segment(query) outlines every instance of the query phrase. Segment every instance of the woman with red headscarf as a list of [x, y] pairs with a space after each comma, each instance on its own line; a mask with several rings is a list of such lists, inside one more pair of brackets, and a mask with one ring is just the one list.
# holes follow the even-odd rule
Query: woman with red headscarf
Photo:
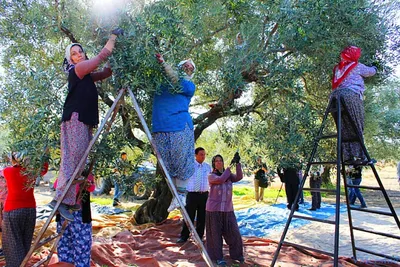
[[[354, 122], [357, 129], [363, 137], [364, 122], [363, 94], [365, 90], [364, 83], [364, 77], [367, 77], [375, 75], [377, 70], [376, 67], [370, 67], [358, 62], [361, 55], [361, 49], [355, 46], [348, 46], [341, 53], [341, 60], [339, 64], [334, 67], [333, 72], [331, 99], [343, 99], [349, 114], [342, 113], [342, 127], [341, 131], [343, 139], [356, 139], [357, 134], [352, 127], [351, 120]], [[344, 161], [355, 163], [361, 163], [366, 162], [366, 158], [359, 142], [346, 142], [342, 146]], [[336, 114], [333, 114], [336, 122]]]

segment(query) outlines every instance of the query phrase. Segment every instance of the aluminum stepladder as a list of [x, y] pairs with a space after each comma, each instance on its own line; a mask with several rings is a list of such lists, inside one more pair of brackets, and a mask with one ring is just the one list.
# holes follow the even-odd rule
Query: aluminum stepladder
[[182, 202], [178, 196], [177, 190], [168, 172], [161, 156], [158, 151], [151, 134], [135, 96], [130, 88], [127, 88], [128, 92], [131, 98], [133, 106], [139, 118], [144, 130], [146, 135], [157, 158], [158, 163], [166, 179], [167, 184], [174, 197], [177, 199], [179, 204], [181, 213], [190, 231], [196, 242], [196, 243], [200, 250], [203, 258], [208, 265], [208, 266], [213, 267], [214, 265], [208, 254], [204, 245], [196, 231], [194, 226]]
[[[151, 134], [144, 119], [143, 115], [134, 95], [130, 89], [121, 89], [98, 129], [90, 142], [88, 147], [73, 174], [73, 178], [68, 181], [66, 188], [46, 222], [37, 236], [35, 240], [20, 267], [25, 267], [34, 252], [34, 251], [46, 244], [54, 240], [52, 247], [48, 256], [45, 257], [32, 266], [38, 266], [42, 265], [47, 266], [68, 223], [67, 219], [64, 222], [60, 232], [52, 235], [41, 241], [52, 220], [56, 214], [59, 206], [67, 193], [68, 189], [73, 185], [76, 178], [80, 176], [79, 172], [86, 163], [86, 159], [91, 151], [95, 143], [99, 137], [104, 127], [107, 126], [105, 133], [109, 131], [119, 109], [119, 102], [125, 92], [128, 91], [131, 97], [134, 108], [141, 122], [161, 167], [166, 177], [166, 181], [171, 191], [175, 197], [177, 197], [179, 205], [184, 208], [180, 208], [184, 219], [188, 225], [195, 239], [197, 244], [201, 250], [203, 258], [209, 266], [214, 266], [206, 251], [203, 243], [202, 243], [188, 214], [182, 203], [178, 197], [178, 193], [166, 168], [152, 140]], [[89, 174], [93, 166], [94, 161], [92, 161], [90, 167]]]
[[[296, 205], [292, 205], [292, 207], [278, 246], [270, 266], [274, 267], [283, 244], [289, 245], [298, 248], [312, 251], [327, 255], [334, 258], [334, 267], [339, 267], [339, 237], [340, 215], [340, 187], [341, 173], [343, 178], [344, 184], [347, 212], [349, 223], [350, 235], [352, 248], [353, 260], [357, 262], [357, 251], [359, 251], [395, 261], [400, 261], [399, 257], [390, 256], [382, 253], [368, 250], [363, 248], [357, 247], [355, 243], [354, 230], [396, 239], [400, 240], [400, 236], [398, 236], [382, 232], [375, 231], [353, 226], [351, 210], [353, 210], [393, 217], [400, 230], [400, 221], [393, 207], [386, 191], [365, 146], [362, 135], [357, 128], [349, 113], [345, 103], [342, 97], [338, 98], [331, 98], [324, 115], [322, 123], [317, 136], [314, 141], [314, 146], [297, 194], [294, 203], [298, 202], [301, 190], [316, 192], [327, 192], [336, 194], [335, 220], [326, 220], [294, 214]], [[296, 218], [335, 225], [334, 242], [334, 253], [329, 252], [289, 242], [284, 241], [290, 225], [292, 218]], [[362, 165], [371, 167], [374, 175], [379, 186], [375, 187], [371, 186], [353, 185], [346, 185], [345, 165], [354, 165], [343, 162], [342, 147], [342, 143], [348, 142], [358, 142], [361, 146], [368, 161]], [[368, 209], [363, 209], [350, 206], [348, 188], [361, 188], [381, 191], [389, 208], [390, 212]], [[336, 189], [325, 189], [303, 188], [309, 172], [312, 165], [336, 165]], [[337, 138], [337, 156], [336, 161], [314, 161], [318, 146], [319, 140]], [[353, 132], [357, 137], [350, 140], [343, 140], [341, 131], [342, 127], [342, 114], [349, 117]], [[330, 112], [336, 120], [336, 134], [323, 134], [324, 128]]]
[[[26, 266], [30, 259], [33, 253], [38, 249], [48, 243], [54, 240], [54, 242], [51, 248], [49, 255], [45, 257], [32, 266], [38, 266], [42, 265], [47, 266], [56, 248], [59, 241], [63, 235], [64, 231], [68, 224], [68, 220], [65, 220], [61, 228], [60, 232], [49, 236], [41, 240], [42, 239], [52, 220], [58, 211], [57, 210], [68, 191], [71, 186], [76, 184], [75, 179], [81, 175], [80, 170], [85, 166], [87, 158], [93, 147], [95, 143], [99, 137], [104, 127], [107, 126], [105, 133], [109, 131], [112, 123], [115, 118], [118, 111], [119, 106], [119, 102], [125, 91], [121, 89], [111, 107], [106, 114], [100, 126], [93, 137], [89, 143], [89, 145], [80, 161], [73, 174], [71, 179], [69, 180], [63, 193], [61, 197], [58, 201], [41, 230], [38, 234], [29, 251], [20, 266], [22, 267]], [[89, 174], [92, 168], [95, 161], [92, 161], [90, 165]], [[107, 121], [110, 119], [109, 123]]]

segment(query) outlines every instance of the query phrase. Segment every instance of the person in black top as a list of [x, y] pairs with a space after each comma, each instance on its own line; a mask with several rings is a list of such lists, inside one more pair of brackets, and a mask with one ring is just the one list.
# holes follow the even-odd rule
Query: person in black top
[[268, 180], [266, 175], [268, 171], [267, 168], [266, 164], [262, 162], [262, 158], [258, 155], [255, 169], [255, 173], [254, 171], [255, 176], [254, 179], [255, 195], [255, 199], [258, 203], [258, 201], [263, 201], [264, 193], [264, 188], [268, 187]]
[[[108, 77], [112, 74], [108, 63], [102, 71], [95, 71], [99, 66], [103, 62], [110, 56], [115, 44], [117, 36], [123, 34], [122, 29], [116, 29], [112, 33], [104, 48], [98, 55], [89, 60], [86, 56], [82, 46], [77, 43], [70, 44], [66, 49], [63, 67], [68, 76], [68, 94], [65, 101], [62, 115], [61, 134], [61, 163], [55, 197], [49, 205], [54, 208], [57, 202], [61, 197], [66, 187], [88, 146], [92, 135], [92, 130], [99, 123], [98, 112], [98, 94], [95, 82]], [[59, 211], [62, 217], [72, 222], [74, 218], [68, 209], [80, 209], [79, 205], [75, 205], [77, 196], [75, 188], [71, 186], [68, 191], [59, 207]], [[83, 172], [84, 166], [83, 166], [79, 173]]]
[[[300, 180], [298, 174], [300, 169], [299, 164], [294, 163], [292, 159], [286, 160], [287, 159], [282, 159], [281, 164], [278, 166], [277, 171], [279, 177], [280, 177], [281, 181], [285, 183], [285, 190], [287, 198], [287, 209], [291, 209], [294, 203], [296, 195], [299, 189]], [[295, 204], [295, 210], [298, 210], [300, 204], [296, 203]]]
[[[314, 169], [311, 171], [310, 172], [310, 188], [320, 189], [321, 188], [322, 180], [321, 173], [322, 175], [323, 169], [324, 168], [320, 168], [319, 170]], [[314, 211], [321, 208], [321, 192], [317, 191], [311, 191], [312, 199], [312, 204], [310, 209], [308, 210]]]
[[[352, 181], [352, 185], [360, 185], [362, 180], [362, 166], [354, 166], [352, 169], [349, 165], [350, 169], [350, 177]], [[355, 187], [354, 189], [353, 187], [353, 194], [351, 195], [350, 202], [351, 205], [354, 205], [357, 198], [358, 198], [361, 204], [360, 208], [367, 208], [367, 206], [365, 201], [363, 197], [359, 188]]]

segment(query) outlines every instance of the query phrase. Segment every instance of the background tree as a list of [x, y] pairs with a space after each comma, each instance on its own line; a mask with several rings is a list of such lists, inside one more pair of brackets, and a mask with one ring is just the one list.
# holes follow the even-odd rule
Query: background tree
[[[144, 1], [114, 1], [108, 6], [99, 7], [96, 1], [24, 1], [12, 2], [3, 0], [0, 9], [0, 30], [2, 34], [4, 77], [1, 84], [0, 117], [10, 132], [10, 140], [13, 147], [29, 149], [32, 158], [40, 158], [44, 146], [52, 146], [52, 159], [58, 158], [60, 116], [66, 93], [66, 77], [60, 70], [65, 48], [70, 42], [81, 42], [90, 57], [100, 51], [111, 29], [117, 26], [124, 28], [126, 33], [118, 42], [115, 53], [110, 59], [114, 73], [113, 78], [98, 84], [102, 112], [110, 107], [117, 90], [126, 86], [133, 90], [145, 115], [145, 119], [150, 123], [152, 97], [162, 83], [169, 82], [154, 57], [154, 53], [162, 53], [168, 62], [174, 64], [189, 56], [195, 61], [198, 71], [194, 80], [197, 86], [196, 96], [192, 104], [194, 109], [202, 111], [194, 119], [196, 140], [210, 126], [219, 121], [219, 133], [232, 148], [240, 147], [248, 159], [261, 151], [274, 164], [289, 151], [294, 151], [306, 158], [315, 126], [319, 123], [330, 92], [330, 78], [333, 65], [337, 63], [340, 50], [351, 43], [363, 48], [362, 61], [366, 64], [377, 63], [380, 67], [380, 77], [366, 81], [377, 86], [391, 73], [387, 62], [398, 60], [398, 50], [391, 50], [390, 46], [399, 42], [398, 25], [390, 25], [393, 14], [399, 9], [398, 3], [389, 1], [382, 4], [371, 1], [258, 1], [254, 0], [206, 1], [167, 0], [148, 3]], [[147, 141], [140, 132], [141, 126], [127, 98], [110, 135], [98, 150], [98, 166], [104, 167], [125, 146], [141, 148], [146, 155], [149, 148]], [[136, 212], [135, 217], [138, 222], [160, 222], [167, 217], [167, 202], [172, 198], [163, 179], [157, 186], [153, 197]], [[382, 112], [381, 133], [384, 139], [387, 130], [395, 128], [395, 119], [388, 121]], [[240, 31], [247, 45], [235, 47], [235, 36]]]

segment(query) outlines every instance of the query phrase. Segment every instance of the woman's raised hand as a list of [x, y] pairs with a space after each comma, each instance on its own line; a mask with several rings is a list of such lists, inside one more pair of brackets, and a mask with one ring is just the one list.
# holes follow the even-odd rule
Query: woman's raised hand
[[160, 64], [165, 62], [164, 58], [163, 58], [162, 54], [157, 53], [156, 55], [155, 53], [155, 56], [157, 60]]
[[113, 30], [112, 30], [111, 34], [113, 34], [117, 36], [124, 35], [124, 30], [121, 28], [117, 28]]

